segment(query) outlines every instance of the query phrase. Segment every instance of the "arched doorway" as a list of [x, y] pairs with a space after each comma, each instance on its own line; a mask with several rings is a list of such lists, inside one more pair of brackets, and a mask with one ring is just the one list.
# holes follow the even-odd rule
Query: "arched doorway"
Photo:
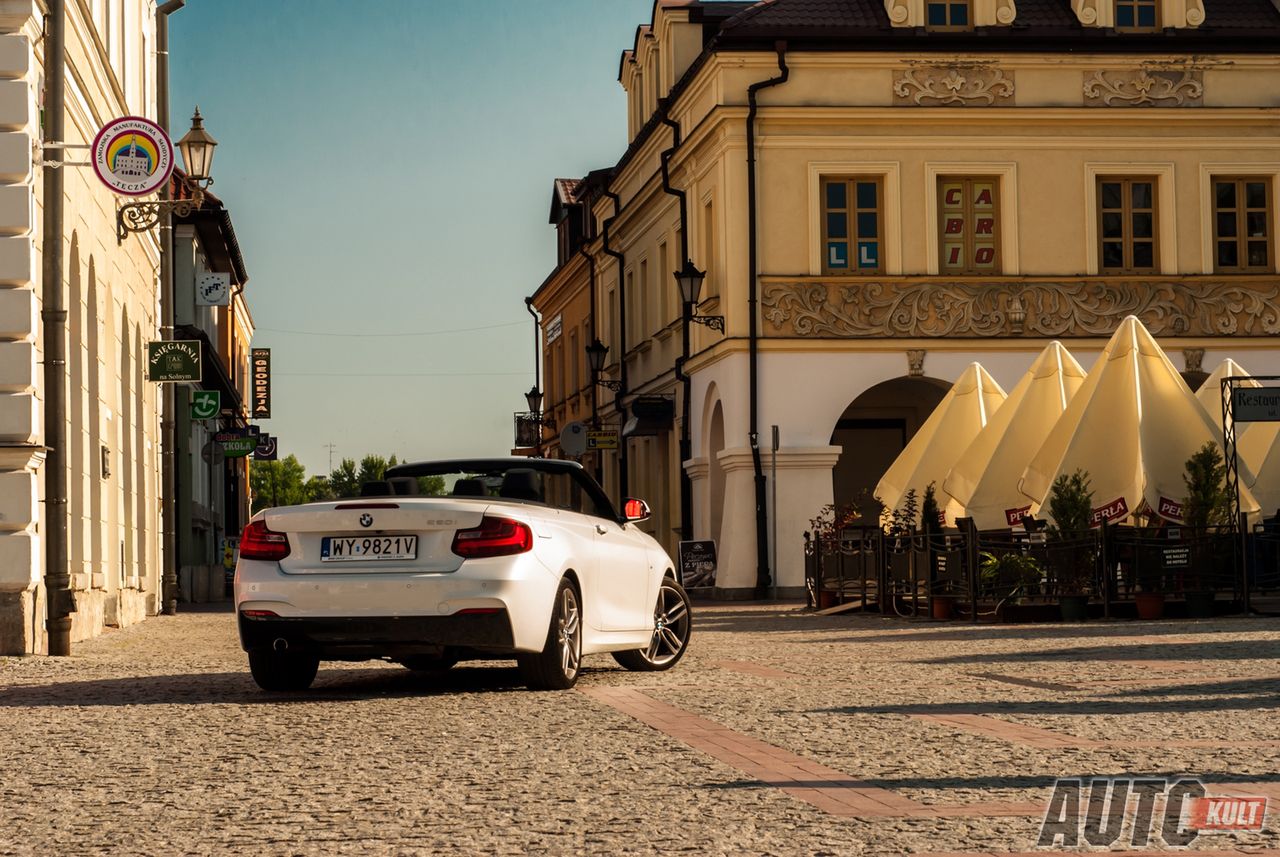
[[709, 485], [710, 537], [716, 540], [717, 544], [721, 544], [721, 530], [725, 497], [725, 476], [718, 455], [725, 448], [725, 438], [723, 409], [720, 401], [716, 401], [711, 416], [708, 439], [709, 463]]
[[952, 385], [940, 380], [922, 377], [904, 377], [883, 382], [865, 391], [847, 407], [839, 420], [831, 437], [831, 444], [842, 447], [842, 452], [833, 472], [833, 497], [837, 506], [848, 505], [873, 494], [876, 485], [898, 455], [945, 396]]

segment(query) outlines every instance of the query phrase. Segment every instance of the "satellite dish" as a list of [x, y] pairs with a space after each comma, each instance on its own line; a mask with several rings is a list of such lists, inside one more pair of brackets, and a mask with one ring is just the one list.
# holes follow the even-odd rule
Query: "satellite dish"
[[587, 445], [587, 437], [586, 428], [582, 422], [573, 421], [566, 424], [560, 435], [560, 445], [563, 452], [571, 456], [580, 456], [585, 453]]

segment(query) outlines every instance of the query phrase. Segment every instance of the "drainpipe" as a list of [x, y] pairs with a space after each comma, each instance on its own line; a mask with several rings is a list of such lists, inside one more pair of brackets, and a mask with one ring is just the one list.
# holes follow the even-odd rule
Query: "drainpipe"
[[[63, 296], [64, 270], [64, 167], [44, 167], [43, 267], [42, 272], [43, 378], [45, 401], [44, 434], [48, 451], [45, 465], [46, 531], [45, 566], [47, 650], [50, 656], [70, 656], [72, 616], [75, 611], [68, 557], [66, 366], [66, 308]], [[67, 161], [64, 151], [65, 59], [65, 0], [50, 0], [45, 58], [46, 110], [44, 132], [46, 161]]]
[[[579, 254], [587, 260], [589, 265], [589, 280], [591, 328], [593, 341], [599, 338], [597, 329], [596, 272], [596, 262], [593, 254], [589, 252], [585, 238], [584, 243], [579, 248]], [[598, 400], [598, 391], [599, 387], [597, 375], [588, 368], [588, 373], [590, 378], [592, 409], [592, 429], [599, 429]], [[598, 449], [595, 453], [595, 475], [597, 482], [604, 486], [603, 471], [603, 455]], [[577, 359], [577, 355], [571, 355], [568, 359]], [[586, 216], [590, 216], [590, 212], [586, 212]]]
[[786, 64], [786, 42], [776, 42], [777, 59], [780, 75], [752, 84], [748, 90], [749, 110], [746, 123], [749, 235], [749, 394], [750, 398], [749, 441], [752, 452], [755, 486], [757, 554], [757, 594], [762, 597], [772, 584], [768, 542], [768, 511], [766, 503], [766, 485], [759, 445], [758, 411], [759, 407], [759, 378], [758, 285], [757, 195], [756, 180], [755, 127], [758, 112], [757, 93], [761, 90], [779, 85], [788, 80], [789, 70]]
[[[620, 389], [615, 395], [615, 407], [619, 414], [620, 429], [626, 423], [626, 410], [623, 403], [623, 397], [628, 393], [627, 346], [625, 270], [625, 256], [622, 252], [612, 249], [610, 245], [612, 226], [620, 214], [621, 208], [620, 197], [615, 193], [607, 189], [603, 192], [614, 204], [614, 215], [602, 222], [603, 235], [602, 247], [605, 254], [615, 259], [618, 265], [619, 323], [619, 355], [620, 359], [619, 370]], [[620, 436], [618, 455], [619, 479], [619, 496], [624, 502], [629, 494], [628, 444], [626, 439]]]
[[[686, 302], [682, 308], [682, 355], [676, 362], [674, 370], [676, 380], [682, 384], [682, 424], [679, 444], [680, 468], [681, 541], [693, 539], [692, 513], [692, 483], [684, 464], [692, 457], [691, 429], [691, 410], [692, 400], [691, 379], [684, 371], [684, 366], [689, 357], [691, 347], [689, 318], [692, 314], [692, 306]], [[660, 157], [663, 192], [678, 198], [681, 228], [681, 266], [689, 257], [688, 240], [687, 191], [671, 187], [669, 163], [682, 141], [680, 124], [669, 117], [669, 101], [664, 98], [659, 103], [660, 121], [672, 129], [673, 139], [672, 146], [662, 152]]]
[[[176, 468], [176, 390], [174, 384], [161, 384], [162, 407], [161, 438], [163, 562], [161, 586], [163, 613], [174, 616], [177, 612], [178, 586], [178, 547], [176, 514], [178, 482]], [[161, 212], [159, 223], [160, 241], [160, 332], [163, 339], [174, 339], [174, 304], [172, 226], [171, 212]], [[168, 16], [185, 6], [185, 0], [170, 0], [156, 7], [157, 67], [157, 119], [163, 130], [169, 131], [169, 109]], [[167, 200], [171, 195], [167, 181], [161, 190], [161, 200]]]

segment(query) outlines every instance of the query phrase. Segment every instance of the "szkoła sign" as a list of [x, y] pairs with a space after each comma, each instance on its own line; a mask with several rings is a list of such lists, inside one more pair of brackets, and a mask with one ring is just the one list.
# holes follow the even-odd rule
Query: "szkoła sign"
[[201, 343], [198, 339], [188, 341], [160, 341], [148, 343], [148, 380], [155, 382], [185, 382], [201, 380]]
[[1265, 422], [1280, 421], [1280, 387], [1236, 388], [1233, 393], [1232, 415], [1235, 422]]

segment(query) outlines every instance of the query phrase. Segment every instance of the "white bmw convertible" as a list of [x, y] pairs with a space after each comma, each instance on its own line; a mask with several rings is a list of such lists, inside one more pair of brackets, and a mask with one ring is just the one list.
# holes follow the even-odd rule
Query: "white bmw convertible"
[[442, 671], [465, 659], [515, 657], [526, 685], [540, 689], [565, 689], [577, 682], [582, 655], [609, 652], [627, 670], [667, 670], [681, 660], [690, 639], [692, 616], [688, 596], [675, 578], [673, 562], [658, 543], [636, 525], [650, 514], [643, 500], [627, 500], [620, 516], [602, 489], [576, 462], [512, 458], [406, 464], [387, 470], [386, 481], [365, 484], [360, 498], [262, 510], [243, 531], [234, 585], [240, 638], [256, 683], [266, 690], [304, 690], [313, 683], [320, 661], [387, 659], [419, 671]]

